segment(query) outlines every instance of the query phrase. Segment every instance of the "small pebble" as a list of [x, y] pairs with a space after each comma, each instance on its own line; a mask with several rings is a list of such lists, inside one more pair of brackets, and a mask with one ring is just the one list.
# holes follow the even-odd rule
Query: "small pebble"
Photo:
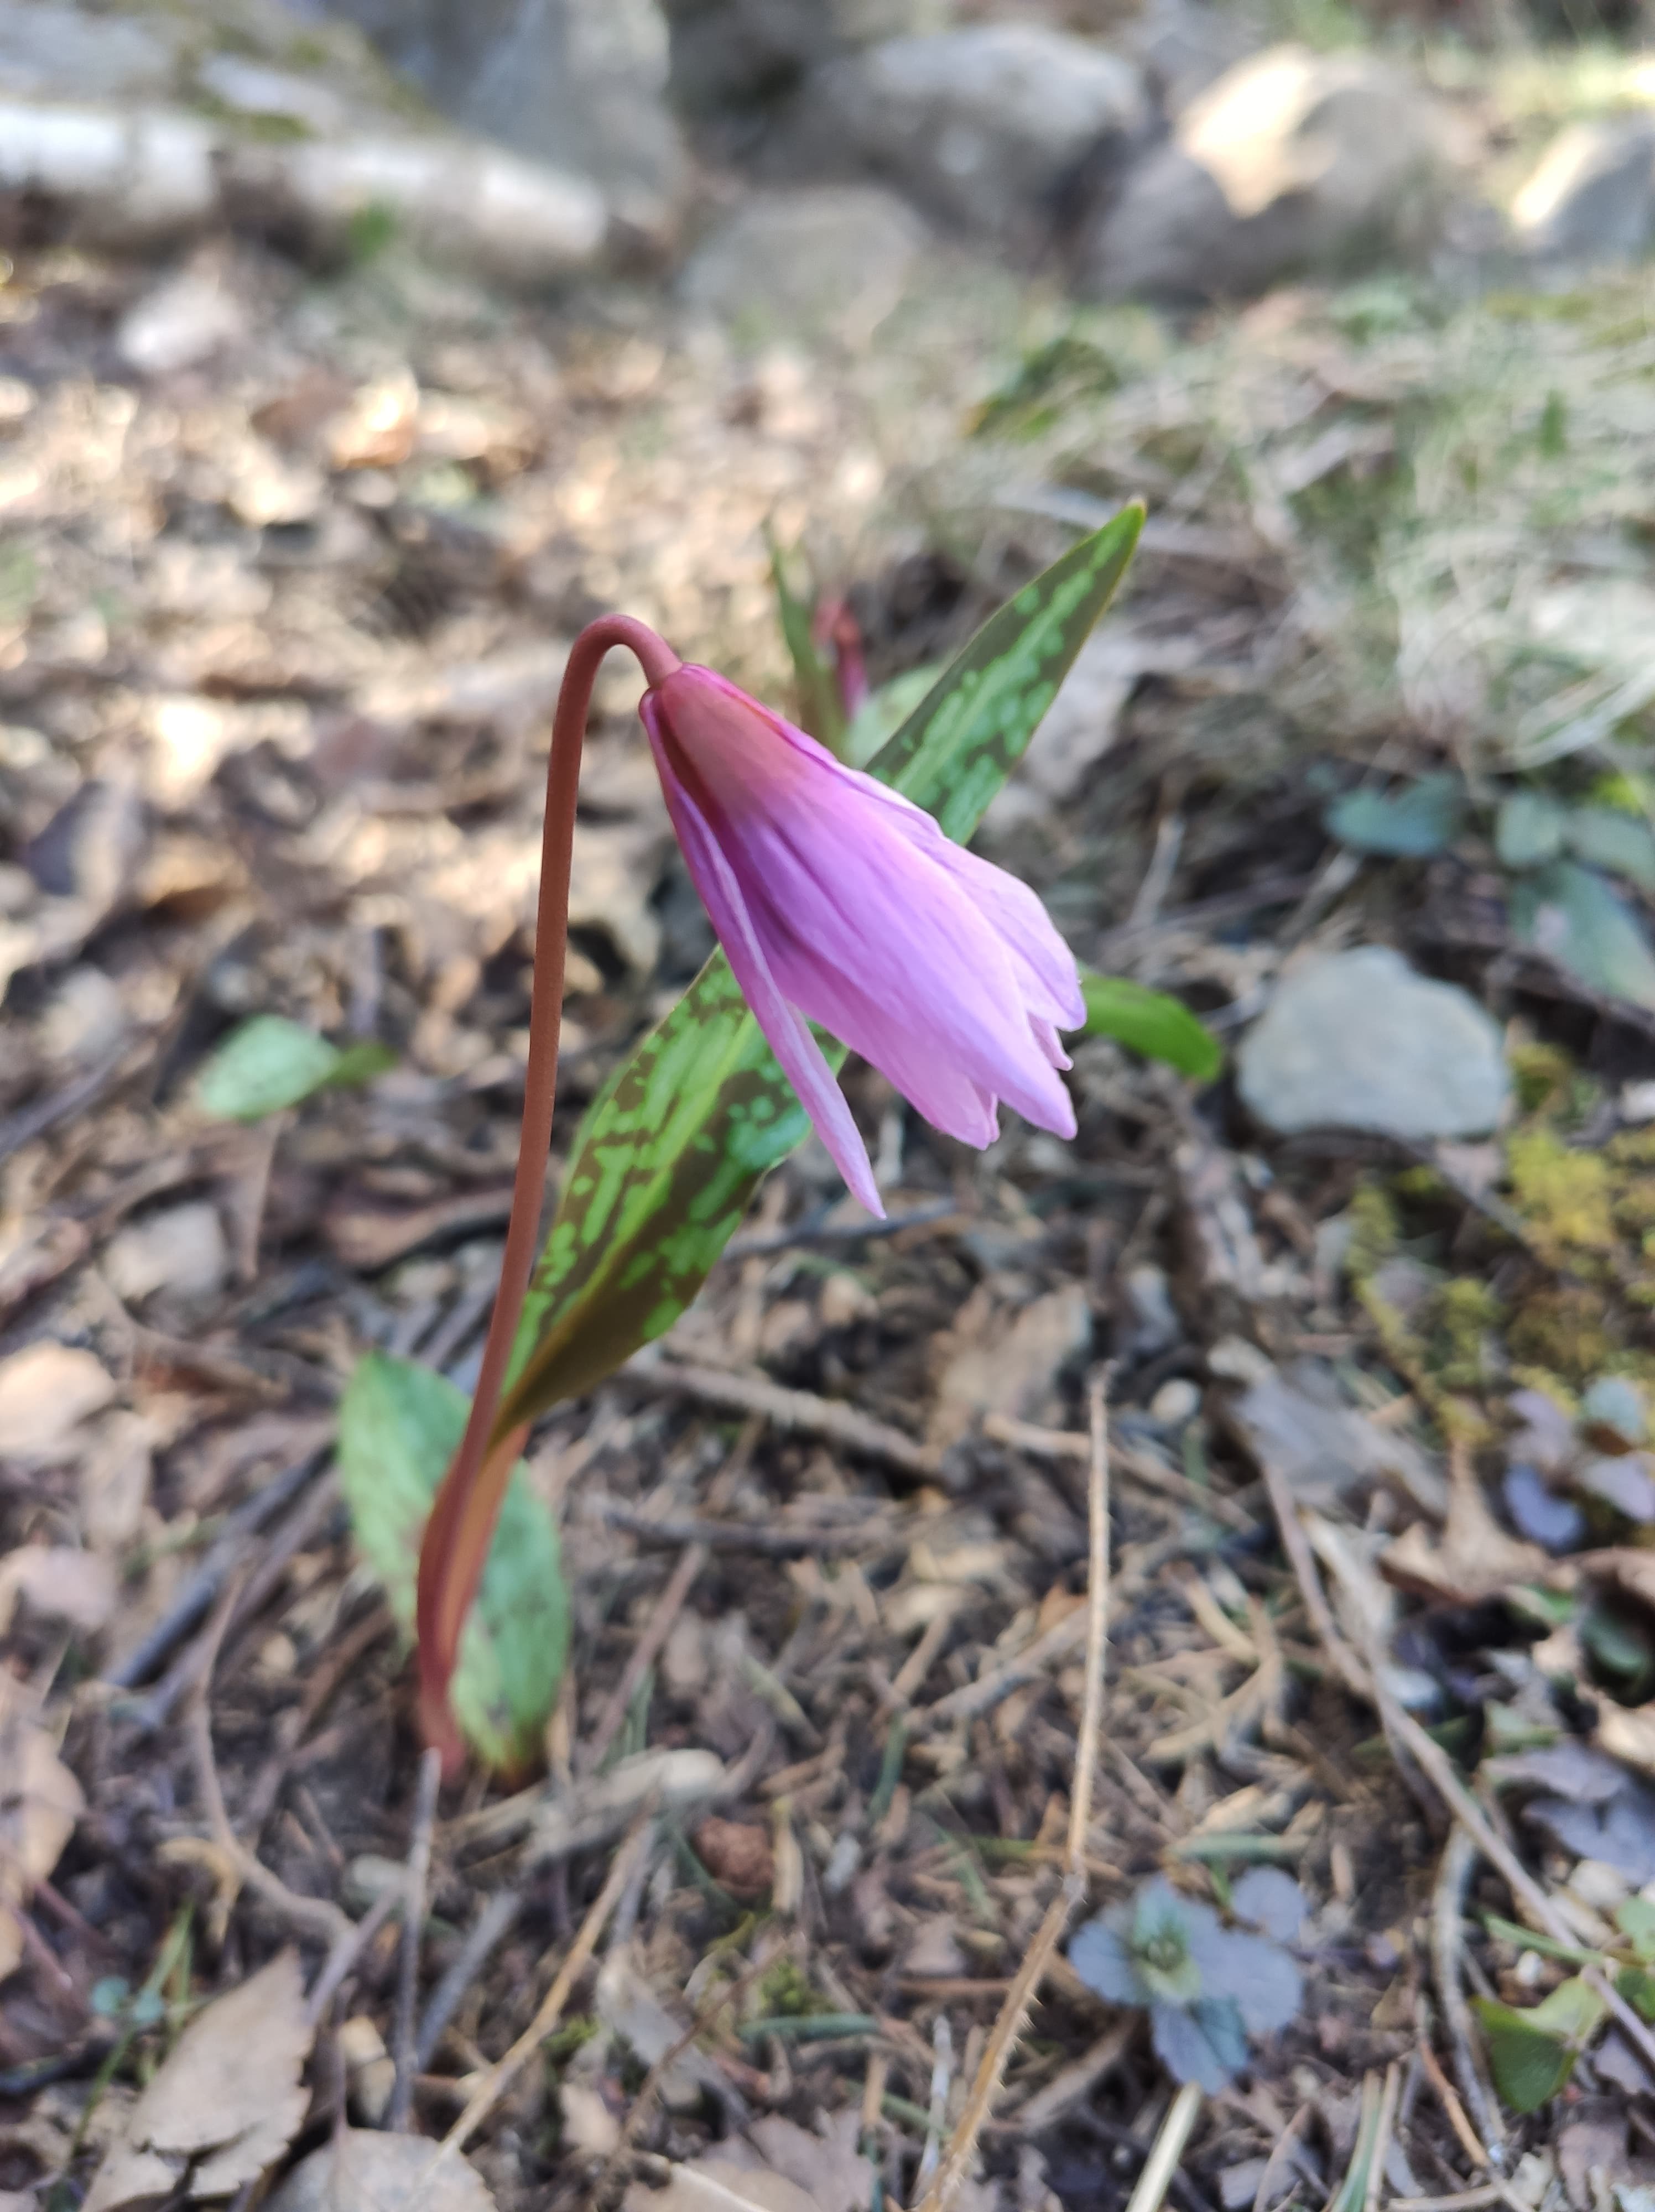
[[1201, 1395], [1198, 1387], [1187, 1378], [1174, 1378], [1163, 1384], [1155, 1393], [1148, 1409], [1152, 1420], [1169, 1428], [1183, 1428], [1200, 1408]]
[[1647, 1405], [1643, 1393], [1635, 1383], [1624, 1376], [1603, 1376], [1592, 1383], [1581, 1401], [1582, 1426], [1598, 1433], [1597, 1439], [1611, 1449], [1618, 1443], [1634, 1448], [1646, 1441], [1648, 1431]]

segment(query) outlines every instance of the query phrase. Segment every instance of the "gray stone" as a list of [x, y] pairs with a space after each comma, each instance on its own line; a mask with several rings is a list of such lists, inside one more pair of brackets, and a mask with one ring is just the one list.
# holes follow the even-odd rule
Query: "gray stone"
[[697, 250], [682, 273], [678, 289], [686, 304], [709, 313], [752, 338], [794, 331], [863, 337], [898, 301], [928, 243], [922, 220], [901, 200], [873, 185], [825, 185], [769, 191], [749, 201]]
[[816, 132], [837, 161], [853, 162], [896, 186], [940, 220], [980, 236], [1019, 245], [1051, 228], [1062, 190], [1086, 163], [1127, 143], [1146, 125], [1147, 104], [1141, 77], [1134, 67], [1096, 44], [1034, 24], [1000, 22], [925, 37], [891, 40], [823, 69], [812, 78], [806, 96]]
[[946, 0], [662, 0], [670, 33], [671, 86], [675, 105], [732, 152], [749, 144], [798, 89], [807, 72], [838, 57], [882, 40], [929, 32], [946, 27]]
[[1410, 1142], [1482, 1134], [1495, 1126], [1508, 1090], [1499, 1028], [1463, 990], [1421, 977], [1389, 947], [1368, 946], [1310, 960], [1283, 976], [1263, 1016], [1245, 1036], [1238, 1056], [1240, 1096], [1258, 1121], [1283, 1134], [1321, 1127], [1372, 1131]]
[[399, 232], [423, 252], [488, 279], [529, 289], [553, 284], [593, 267], [603, 256], [610, 215], [604, 196], [589, 179], [520, 159], [505, 150], [463, 137], [362, 137], [266, 147], [246, 145], [226, 149], [220, 156], [227, 191], [237, 204], [279, 213], [322, 252], [347, 251], [355, 225], [371, 210], [387, 212]]
[[1450, 155], [1441, 114], [1429, 95], [1386, 64], [1361, 55], [1317, 56], [1301, 47], [1283, 45], [1228, 70], [1183, 111], [1170, 137], [1132, 167], [1118, 196], [1101, 210], [1080, 248], [1080, 288], [1097, 297], [1139, 294], [1171, 299], [1251, 294], [1290, 274], [1347, 271], [1380, 256], [1421, 252], [1437, 234], [1444, 210]]
[[70, 236], [82, 244], [119, 249], [162, 245], [204, 228], [218, 210], [213, 132], [196, 117], [156, 110], [37, 106], [31, 101], [0, 100], [0, 191], [28, 193], [52, 204]]
[[1622, 116], [1571, 125], [1555, 137], [1512, 203], [1512, 227], [1521, 245], [1535, 254], [1590, 260], [1629, 259], [1646, 252], [1655, 236], [1655, 118]]
[[679, 131], [666, 100], [668, 56], [666, 26], [657, 0], [324, 0], [326, 11], [354, 21], [442, 113], [523, 155], [594, 178], [624, 219], [651, 234], [669, 231], [687, 178]]
[[285, 121], [313, 132], [339, 131], [348, 122], [350, 112], [348, 103], [328, 84], [231, 52], [208, 55], [196, 68], [197, 88], [223, 106], [252, 119]]
[[170, 89], [175, 64], [175, 46], [161, 31], [122, 17], [88, 14], [70, 6], [6, 0], [0, 6], [0, 94], [21, 98], [63, 98], [91, 100], [151, 96]]

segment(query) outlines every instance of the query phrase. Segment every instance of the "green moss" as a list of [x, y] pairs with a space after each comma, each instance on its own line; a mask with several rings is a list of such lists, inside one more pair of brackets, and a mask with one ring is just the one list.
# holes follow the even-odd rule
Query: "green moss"
[[1549, 1043], [1530, 1042], [1515, 1046], [1509, 1053], [1509, 1062], [1520, 1109], [1527, 1115], [1555, 1109], [1567, 1102], [1574, 1078], [1574, 1065], [1567, 1052]]
[[1555, 1246], [1602, 1252], [1613, 1249], [1616, 1240], [1612, 1212], [1609, 1164], [1601, 1153], [1568, 1149], [1550, 1128], [1532, 1127], [1515, 1132], [1507, 1146], [1508, 1173], [1518, 1206], [1541, 1241]]
[[779, 1958], [767, 1971], [759, 1985], [759, 2008], [764, 2016], [806, 2016], [824, 2009], [823, 2002], [806, 1974], [791, 1957]]
[[1440, 1287], [1432, 1301], [1432, 1335], [1427, 1352], [1428, 1361], [1443, 1384], [1450, 1389], [1482, 1389], [1490, 1382], [1490, 1343], [1506, 1319], [1504, 1304], [1486, 1283], [1474, 1278], [1457, 1278]]
[[1513, 1319], [1506, 1339], [1512, 1357], [1579, 1389], [1603, 1371], [1615, 1350], [1608, 1328], [1608, 1301], [1603, 1292], [1583, 1285], [1568, 1285], [1530, 1295]]
[[1350, 1225], [1350, 1238], [1345, 1258], [1346, 1273], [1354, 1283], [1363, 1284], [1396, 1251], [1400, 1238], [1400, 1226], [1396, 1206], [1389, 1192], [1376, 1181], [1361, 1184], [1350, 1200], [1347, 1217]]

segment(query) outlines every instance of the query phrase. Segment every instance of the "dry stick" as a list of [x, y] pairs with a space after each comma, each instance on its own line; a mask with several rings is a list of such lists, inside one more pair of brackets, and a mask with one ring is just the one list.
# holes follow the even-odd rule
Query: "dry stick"
[[868, 1553], [885, 1547], [906, 1547], [909, 1540], [889, 1518], [867, 1519], [855, 1526], [789, 1529], [702, 1517], [653, 1517], [642, 1510], [611, 1498], [598, 1508], [603, 1522], [636, 1536], [642, 1544], [665, 1547], [698, 1546], [708, 1551], [744, 1551], [764, 1557], [784, 1559]]
[[[1431, 1906], [1430, 1945], [1433, 1972], [1459, 2089], [1476, 2124], [1463, 2112], [1466, 2130], [1478, 2144], [1477, 2165], [1500, 2170], [1505, 2133], [1496, 2107], [1478, 2070], [1470, 2012], [1461, 1985], [1463, 1904], [1477, 1856], [1476, 1843], [1466, 1829], [1457, 1823], [1445, 1849]], [[1444, 2102], [1451, 2125], [1455, 2124], [1454, 2107]]]
[[384, 2123], [389, 2131], [406, 2130], [411, 2111], [416, 2068], [416, 2033], [419, 1961], [441, 1765], [441, 1752], [429, 1747], [423, 1753], [418, 1773], [412, 1832], [406, 1870], [405, 1897], [393, 2039], [395, 2076]]
[[465, 1938], [460, 1949], [431, 1994], [420, 2021], [415, 2051], [417, 2069], [423, 2072], [429, 2066], [441, 2037], [470, 1984], [522, 1911], [526, 1893], [517, 1889], [505, 1889], [490, 1897]]
[[1086, 1888], [1085, 1852], [1104, 1704], [1109, 1582], [1109, 1447], [1104, 1380], [1093, 1383], [1091, 1394], [1091, 1459], [1088, 1494], [1090, 1534], [1085, 1686], [1067, 1845], [1068, 1863], [1063, 1883], [1030, 1945], [989, 2038], [956, 2134], [918, 2212], [947, 2212], [967, 2176], [1005, 2070], [1050, 1960]]
[[307, 1999], [306, 2015], [307, 2024], [314, 2030], [321, 2021], [333, 1998], [362, 1953], [404, 1900], [394, 1885], [381, 1893], [359, 1922], [350, 1923], [334, 1942]]
[[228, 1575], [238, 1563], [246, 1541], [284, 1508], [326, 1462], [332, 1449], [330, 1443], [310, 1451], [277, 1474], [228, 1517], [221, 1534], [165, 1615], [135, 1650], [105, 1678], [117, 1688], [130, 1689], [141, 1683], [207, 1614]]
[[619, 1379], [677, 1392], [716, 1410], [759, 1415], [781, 1430], [818, 1438], [887, 1464], [920, 1480], [934, 1480], [940, 1468], [940, 1455], [904, 1432], [851, 1406], [805, 1391], [790, 1389], [760, 1378], [697, 1364], [682, 1364], [652, 1352], [636, 1355], [619, 1371]]
[[[1573, 1933], [1545, 1893], [1494, 1826], [1457, 1775], [1446, 1753], [1407, 1711], [1347, 1642], [1335, 1622], [1290, 1489], [1279, 1470], [1264, 1462], [1264, 1478], [1285, 1550], [1294, 1571], [1306, 1612], [1336, 1673], [1355, 1695], [1376, 1709], [1391, 1744], [1402, 1746], [1451, 1813], [1516, 1898], [1527, 1906], [1538, 1927], [1557, 1942], [1573, 1944]], [[1597, 1968], [1588, 1967], [1582, 1975], [1646, 2062], [1655, 2067], [1655, 2035]]]
[[345, 1914], [329, 1900], [302, 1897], [291, 1891], [240, 1842], [231, 1827], [218, 1778], [212, 1746], [209, 1697], [218, 1650], [240, 1595], [240, 1583], [233, 1582], [222, 1593], [210, 1627], [200, 1674], [190, 1706], [189, 1724], [196, 1775], [216, 1845], [232, 1863], [244, 1885], [253, 1889], [289, 1920], [336, 1945], [356, 1936], [356, 1929]]
[[1202, 2100], [1202, 2092], [1198, 2083], [1187, 2082], [1182, 2086], [1166, 2113], [1129, 2201], [1127, 2212], [1159, 2212], [1191, 2134]]
[[587, 1911], [570, 1948], [531, 2025], [488, 2073], [443, 2140], [436, 2157], [459, 2151], [498, 2102], [522, 2068], [557, 2025], [575, 1984], [593, 1954], [599, 1940], [648, 1844], [653, 1826], [654, 1813], [647, 1811], [636, 1824], [618, 1854], [598, 1896]]
[[597, 1772], [610, 1746], [624, 1723], [641, 1680], [663, 1647], [694, 1583], [712, 1555], [705, 1543], [692, 1542], [683, 1551], [643, 1632], [632, 1650], [589, 1741], [577, 1747], [575, 1767], [582, 1776]]
[[632, 650], [653, 687], [681, 664], [644, 624], [612, 616], [589, 625], [572, 646], [556, 708], [548, 763], [523, 1117], [501, 1275], [464, 1436], [434, 1501], [421, 1548], [417, 1602], [421, 1722], [427, 1739], [444, 1751], [445, 1765], [459, 1765], [465, 1753], [448, 1702], [448, 1687], [465, 1621], [478, 1586], [505, 1490], [525, 1430], [496, 1433], [500, 1401], [536, 1255], [554, 1116], [576, 801], [587, 717], [599, 668], [611, 647]]

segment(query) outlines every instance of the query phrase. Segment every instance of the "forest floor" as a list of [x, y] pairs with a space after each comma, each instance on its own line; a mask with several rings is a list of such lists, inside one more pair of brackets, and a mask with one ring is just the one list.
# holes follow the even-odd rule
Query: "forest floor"
[[[1622, 853], [1568, 958], [1523, 913], [1495, 810], [1518, 791], [1647, 823], [1638, 746], [1654, 690], [1649, 279], [1459, 305], [1397, 281], [1290, 293], [1177, 330], [1135, 310], [1086, 317], [950, 266], [871, 336], [745, 348], [624, 290], [532, 312], [386, 256], [326, 282], [228, 241], [173, 280], [76, 255], [19, 257], [0, 313], [0, 2207], [217, 2197], [386, 2113], [399, 2049], [415, 2131], [442, 2136], [539, 2008], [597, 1898], [613, 1906], [551, 2035], [487, 2108], [441, 2185], [502, 2204], [706, 2205], [709, 2153], [739, 2201], [829, 2212], [918, 2201], [1062, 1870], [1085, 1680], [1090, 1395], [1108, 1363], [1111, 1556], [1105, 1722], [1085, 1853], [1090, 1915], [1156, 1875], [1228, 1911], [1245, 1869], [1290, 1875], [1302, 2006], [1203, 2106], [1171, 2199], [1185, 2212], [1332, 2202], [1627, 2212], [1655, 2180], [1655, 2062], [1635, 2005], [1529, 2038], [1573, 2075], [1529, 2118], [1490, 2094], [1472, 1996], [1527, 2005], [1603, 1959], [1636, 1998], [1634, 1898], [1655, 1876], [1655, 1486], [1642, 1457], [1655, 1147], [1643, 861]], [[1098, 1038], [1078, 1048], [1074, 1146], [1013, 1127], [983, 1156], [936, 1138], [865, 1069], [849, 1076], [892, 1220], [872, 1229], [811, 1146], [771, 1177], [703, 1296], [663, 1345], [536, 1431], [528, 1473], [562, 1522], [575, 1639], [542, 1776], [465, 1782], [420, 1820], [408, 1654], [351, 1542], [329, 1449], [341, 1391], [373, 1347], [470, 1381], [498, 1261], [520, 1110], [545, 735], [568, 638], [611, 605], [778, 701], [788, 682], [762, 538], [767, 525], [855, 607], [879, 681], [938, 659], [1084, 525], [1141, 493], [1151, 519], [1130, 584], [983, 838], [1041, 890], [1083, 960], [1182, 995], [1231, 1042], [1295, 958], [1375, 940], [1481, 998], [1503, 1026], [1513, 1097], [1496, 1138], [1442, 1148], [1329, 1131], [1271, 1136], [1225, 1078], [1201, 1092]], [[709, 948], [619, 672], [606, 679], [584, 776], [555, 1175], [583, 1104]], [[1116, 2212], [1173, 2097], [1141, 2014], [1106, 2004], [1058, 1958], [983, 2135], [973, 2205]], [[195, 1086], [212, 1048], [253, 1012], [388, 1049], [386, 1072], [251, 1126], [211, 1120]], [[1329, 836], [1329, 801], [1431, 775], [1438, 830]], [[416, 1976], [398, 2025], [405, 1868], [429, 1857]], [[254, 2004], [192, 2043], [186, 2024], [259, 1974]]]

